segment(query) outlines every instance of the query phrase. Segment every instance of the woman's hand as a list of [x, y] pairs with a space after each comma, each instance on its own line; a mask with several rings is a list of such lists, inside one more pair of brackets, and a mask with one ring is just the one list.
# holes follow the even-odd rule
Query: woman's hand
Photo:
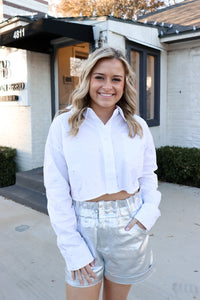
[[126, 232], [127, 231], [131, 230], [134, 225], [137, 224], [141, 229], [146, 230], [146, 228], [142, 223], [137, 220], [137, 219], [134, 218], [132, 219], [131, 220], [125, 228]]
[[95, 273], [93, 272], [92, 267], [94, 267], [94, 261], [84, 267], [78, 270], [73, 271], [71, 272], [72, 276], [73, 281], [74, 280], [77, 278], [78, 278], [81, 285], [84, 285], [83, 275], [84, 276], [86, 280], [87, 280], [89, 284], [92, 284], [93, 282], [91, 277], [94, 277], [92, 278], [97, 279], [97, 277]]

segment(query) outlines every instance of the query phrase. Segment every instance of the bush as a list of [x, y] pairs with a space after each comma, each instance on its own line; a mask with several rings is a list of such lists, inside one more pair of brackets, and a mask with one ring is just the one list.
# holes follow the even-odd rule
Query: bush
[[156, 171], [159, 180], [180, 184], [192, 186], [196, 187], [200, 187], [200, 149], [196, 148], [187, 148], [172, 146], [167, 146], [156, 149], [157, 154], [157, 158], [158, 170]]
[[12, 149], [8, 147], [0, 147], [0, 187], [3, 187], [15, 184], [16, 162], [15, 164], [16, 149]]

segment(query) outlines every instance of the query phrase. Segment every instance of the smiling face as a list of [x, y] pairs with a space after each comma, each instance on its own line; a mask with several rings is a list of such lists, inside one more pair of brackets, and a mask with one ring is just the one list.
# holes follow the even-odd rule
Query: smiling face
[[116, 103], [120, 100], [124, 92], [125, 74], [123, 63], [117, 59], [113, 58], [111, 59], [101, 59], [95, 66], [92, 71], [90, 79], [90, 86], [89, 90], [90, 100], [90, 105], [93, 110], [97, 113], [105, 110], [114, 111]]

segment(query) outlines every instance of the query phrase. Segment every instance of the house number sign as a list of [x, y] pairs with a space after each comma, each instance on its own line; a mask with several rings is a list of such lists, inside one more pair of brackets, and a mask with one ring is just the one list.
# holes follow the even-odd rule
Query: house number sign
[[17, 30], [14, 31], [13, 36], [14, 39], [19, 39], [23, 37], [25, 37], [25, 28], [24, 27]]

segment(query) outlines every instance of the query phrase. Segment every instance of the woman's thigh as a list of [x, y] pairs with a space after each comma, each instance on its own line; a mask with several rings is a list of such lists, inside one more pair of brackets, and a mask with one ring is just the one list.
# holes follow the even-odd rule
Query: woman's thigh
[[98, 300], [99, 298], [100, 291], [102, 282], [99, 283], [90, 287], [76, 287], [66, 284], [66, 300]]
[[131, 285], [119, 284], [113, 282], [105, 278], [104, 279], [104, 283], [103, 296], [103, 300], [126, 300], [131, 287]]

